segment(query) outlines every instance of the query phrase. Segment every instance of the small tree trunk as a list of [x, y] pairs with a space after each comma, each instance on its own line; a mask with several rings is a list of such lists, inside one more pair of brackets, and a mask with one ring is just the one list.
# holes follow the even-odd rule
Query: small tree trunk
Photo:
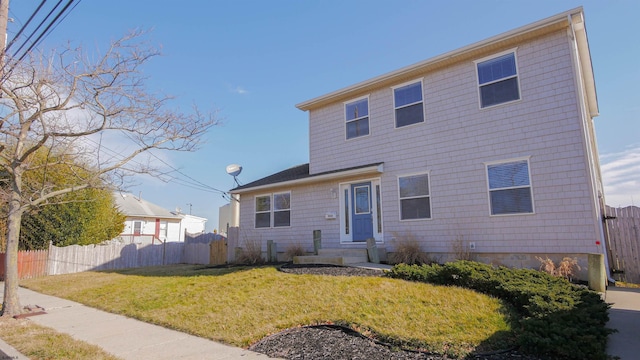
[[18, 293], [19, 280], [18, 271], [18, 258], [19, 240], [21, 221], [24, 211], [21, 200], [20, 193], [22, 182], [22, 173], [18, 171], [14, 173], [14, 181], [12, 185], [11, 199], [9, 203], [7, 222], [5, 271], [3, 304], [2, 313], [2, 317], [11, 317], [22, 313], [22, 309], [19, 302]]
[[6, 239], [7, 241], [5, 267], [4, 292], [2, 316], [9, 317], [20, 314], [22, 311], [18, 296], [19, 279], [18, 274], [18, 245], [21, 219], [23, 211], [20, 207], [20, 202], [12, 201], [10, 205], [9, 215], [7, 221], [7, 234]]

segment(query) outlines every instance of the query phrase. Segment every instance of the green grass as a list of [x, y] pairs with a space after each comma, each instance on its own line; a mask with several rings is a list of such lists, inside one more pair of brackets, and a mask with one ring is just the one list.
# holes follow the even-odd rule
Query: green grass
[[0, 337], [6, 342], [12, 346], [21, 353], [29, 358], [34, 360], [41, 359], [57, 359], [80, 360], [84, 359], [107, 360], [117, 360], [118, 358], [106, 352], [97, 346], [93, 345], [77, 340], [66, 334], [59, 333], [52, 329], [35, 324], [25, 319], [0, 318]]
[[616, 287], [633, 288], [640, 288], [640, 284], [628, 283], [629, 282], [616, 281], [615, 284]]
[[177, 266], [134, 269], [115, 272], [89, 272], [27, 280], [22, 285], [34, 290], [69, 299], [91, 306], [237, 346], [245, 347], [272, 333], [300, 325], [331, 323], [346, 325], [382, 340], [438, 352], [461, 355], [479, 347], [484, 350], [503, 346], [510, 340], [512, 312], [503, 301], [466, 289], [437, 286], [381, 277], [341, 277], [285, 274], [270, 266], [251, 268], [208, 268], [182, 265]]

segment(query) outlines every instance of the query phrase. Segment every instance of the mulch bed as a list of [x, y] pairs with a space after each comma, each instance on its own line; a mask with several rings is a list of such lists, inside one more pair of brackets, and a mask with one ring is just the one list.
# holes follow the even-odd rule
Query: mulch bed
[[[250, 350], [262, 353], [272, 357], [294, 360], [313, 359], [352, 360], [358, 359], [367, 360], [411, 360], [415, 359], [432, 360], [445, 360], [452, 359], [444, 355], [427, 353], [398, 349], [386, 344], [377, 342], [350, 329], [333, 325], [318, 325], [289, 329], [265, 338], [251, 346]], [[313, 274], [339, 276], [382, 276], [383, 272], [379, 270], [357, 268], [329, 265], [299, 265], [285, 264], [279, 269], [284, 272], [295, 274]], [[540, 358], [519, 353], [513, 349], [496, 353], [470, 355], [466, 359], [491, 360], [505, 360], [509, 359], [532, 360], [541, 360]]]

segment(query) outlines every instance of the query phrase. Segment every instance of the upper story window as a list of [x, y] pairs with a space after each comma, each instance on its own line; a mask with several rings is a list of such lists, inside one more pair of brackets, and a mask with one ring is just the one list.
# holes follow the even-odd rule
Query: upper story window
[[422, 87], [422, 82], [418, 81], [410, 84], [400, 86], [393, 89], [394, 93], [395, 123], [397, 128], [417, 123], [424, 122], [423, 98]]
[[533, 213], [533, 202], [528, 159], [500, 163], [488, 164], [487, 169], [491, 215], [501, 215], [512, 214]]
[[511, 52], [486, 60], [476, 62], [477, 69], [480, 99], [481, 108], [483, 108], [520, 99], [515, 52]]
[[291, 208], [290, 199], [291, 195], [288, 191], [283, 193], [278, 193], [259, 196], [255, 197], [255, 228], [284, 227], [290, 226], [290, 213]]
[[419, 175], [406, 176], [398, 178], [400, 208], [400, 219], [404, 220], [427, 219], [431, 219], [430, 193], [429, 188], [429, 178], [428, 174], [417, 174]]
[[369, 119], [368, 98], [363, 98], [349, 103], [345, 103], [346, 133], [346, 138], [349, 139], [370, 134], [369, 133]]

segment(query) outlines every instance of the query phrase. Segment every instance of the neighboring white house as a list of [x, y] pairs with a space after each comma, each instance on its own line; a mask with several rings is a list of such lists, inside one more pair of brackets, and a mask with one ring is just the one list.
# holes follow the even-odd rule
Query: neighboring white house
[[583, 10], [577, 8], [298, 104], [298, 108], [309, 113], [310, 162], [232, 189], [230, 193], [240, 197], [240, 238], [259, 241], [275, 240], [280, 250], [297, 243], [313, 250], [312, 231], [322, 230], [322, 248], [364, 248], [366, 238], [375, 238], [379, 246], [393, 252], [400, 242], [414, 239], [438, 261], [454, 257], [461, 251], [471, 251], [478, 260], [513, 266], [536, 266], [535, 256], [577, 256], [584, 266], [587, 253], [604, 253], [602, 213], [604, 198], [592, 119], [599, 114]]
[[191, 234], [197, 234], [205, 232], [205, 227], [207, 219], [205, 218], [187, 214], [183, 214], [180, 212], [172, 212], [172, 213], [181, 217], [182, 219], [182, 230], [183, 228], [182, 236], [180, 241], [184, 241], [184, 231], [185, 231]]
[[195, 216], [170, 211], [131, 194], [119, 193], [118, 191], [114, 196], [118, 209], [126, 215], [125, 227], [121, 235], [119, 236], [118, 241], [126, 243], [151, 244], [157, 244], [165, 242], [175, 242], [184, 241], [185, 230], [191, 233], [199, 233], [204, 231], [205, 225], [207, 219]]

